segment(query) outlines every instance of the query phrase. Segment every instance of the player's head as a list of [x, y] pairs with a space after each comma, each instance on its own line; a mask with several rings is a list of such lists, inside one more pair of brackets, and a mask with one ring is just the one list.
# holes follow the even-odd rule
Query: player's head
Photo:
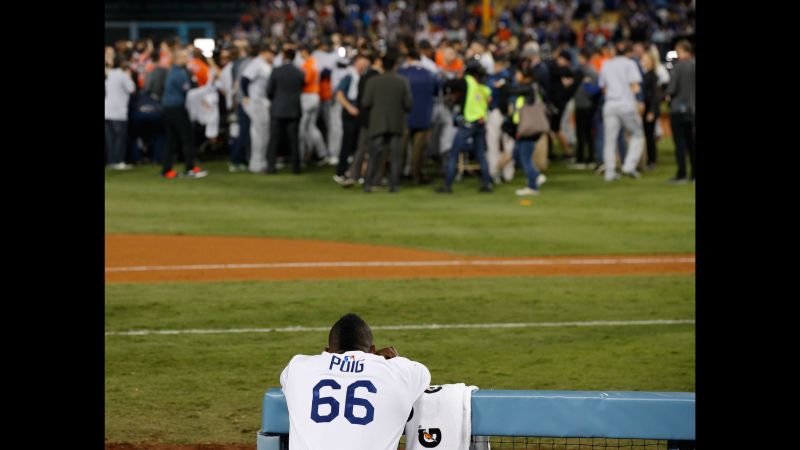
[[354, 313], [350, 313], [343, 316], [334, 324], [329, 333], [328, 344], [325, 350], [331, 353], [341, 353], [349, 351], [362, 351], [368, 353], [374, 353], [376, 349], [373, 343], [373, 337], [370, 328], [364, 320]]

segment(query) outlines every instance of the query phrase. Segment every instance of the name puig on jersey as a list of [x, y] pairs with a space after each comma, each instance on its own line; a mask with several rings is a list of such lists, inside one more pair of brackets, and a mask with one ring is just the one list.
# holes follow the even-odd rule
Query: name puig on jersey
[[333, 370], [334, 366], [338, 367], [340, 372], [346, 372], [359, 373], [364, 370], [364, 360], [356, 360], [354, 355], [345, 355], [342, 359], [338, 355], [332, 355], [332, 357], [329, 366], [329, 370]]

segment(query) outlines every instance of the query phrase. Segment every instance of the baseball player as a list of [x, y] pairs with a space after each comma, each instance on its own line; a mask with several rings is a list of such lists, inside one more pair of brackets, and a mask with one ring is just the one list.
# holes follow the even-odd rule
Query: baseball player
[[399, 356], [393, 346], [377, 350], [369, 327], [357, 314], [347, 314], [337, 321], [330, 330], [327, 348], [319, 355], [295, 355], [281, 374], [280, 381], [287, 402], [290, 422], [289, 447], [293, 450], [395, 450], [414, 403], [430, 384], [430, 373], [424, 365]]

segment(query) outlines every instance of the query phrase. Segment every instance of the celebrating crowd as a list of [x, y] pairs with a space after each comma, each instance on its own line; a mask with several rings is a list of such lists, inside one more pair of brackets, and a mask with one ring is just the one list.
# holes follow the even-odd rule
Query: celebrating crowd
[[[469, 173], [479, 174], [479, 191], [490, 192], [496, 184], [513, 181], [516, 167], [522, 169], [526, 185], [515, 192], [519, 196], [538, 195], [549, 162], [563, 160], [574, 170], [593, 170], [610, 182], [624, 176], [639, 178], [658, 164], [657, 140], [665, 134], [659, 118], [663, 102], [667, 102], [678, 170], [669, 183], [682, 184], [695, 180], [694, 153], [695, 67], [692, 43], [678, 37], [692, 34], [694, 2], [522, 1], [504, 11], [492, 11], [493, 31], [484, 37], [480, 2], [320, 1], [316, 2], [263, 2], [245, 13], [230, 33], [217, 40], [213, 56], [174, 40], [161, 41], [157, 49], [151, 41], [121, 42], [106, 48], [106, 151], [110, 169], [129, 170], [146, 159], [161, 164], [164, 178], [201, 178], [209, 174], [196, 164], [198, 152], [219, 148], [230, 154], [229, 171], [272, 175], [287, 166], [296, 174], [313, 165], [331, 167], [333, 180], [345, 188], [360, 185], [365, 193], [384, 185], [396, 193], [402, 184], [423, 185], [441, 179], [436, 192], [451, 193], [456, 180]], [[179, 173], [174, 168], [176, 156], [182, 158], [185, 169]], [[614, 7], [616, 21], [607, 18], [606, 7]], [[664, 58], [673, 49], [677, 58]]]

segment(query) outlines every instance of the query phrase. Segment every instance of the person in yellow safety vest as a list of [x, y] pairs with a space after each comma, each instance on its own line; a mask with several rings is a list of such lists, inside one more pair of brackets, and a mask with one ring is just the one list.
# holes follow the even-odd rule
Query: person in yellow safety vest
[[448, 82], [449, 86], [445, 86], [445, 92], [449, 89], [460, 97], [459, 107], [455, 120], [458, 127], [449, 155], [444, 185], [435, 190], [440, 193], [452, 193], [452, 183], [454, 179], [459, 154], [467, 149], [468, 140], [472, 138], [473, 142], [472, 149], [480, 164], [482, 178], [480, 192], [492, 192], [492, 185], [486, 155], [485, 124], [488, 118], [488, 108], [491, 98], [491, 91], [489, 87], [479, 81], [485, 74], [484, 69], [478, 61], [470, 61], [467, 65], [464, 78]]
[[[516, 190], [516, 196], [539, 195], [539, 186], [546, 181], [546, 177], [539, 172], [532, 159], [534, 149], [542, 133], [537, 133], [530, 136], [522, 136], [515, 130], [516, 141], [513, 151], [513, 158], [520, 162], [527, 179], [527, 186]], [[512, 123], [514, 127], [518, 126], [520, 121], [520, 111], [524, 105], [544, 101], [533, 86], [534, 74], [532, 68], [528, 67], [516, 70], [515, 76], [517, 84], [507, 90], [510, 99], [516, 95], [516, 100], [509, 103], [513, 105]]]

